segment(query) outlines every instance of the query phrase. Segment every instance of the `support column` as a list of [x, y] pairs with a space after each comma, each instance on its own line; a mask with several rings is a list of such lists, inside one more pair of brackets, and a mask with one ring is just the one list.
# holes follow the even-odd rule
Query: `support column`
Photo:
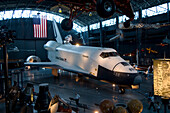
[[[116, 49], [119, 53], [119, 39], [120, 38], [116, 39]], [[119, 21], [119, 17], [117, 15], [116, 17], [116, 29], [118, 29]]]
[[23, 88], [23, 71], [25, 71], [21, 69], [20, 71], [22, 72], [20, 72], [21, 76], [21, 88]]
[[18, 87], [21, 87], [19, 86], [20, 82], [20, 76], [19, 78], [20, 74], [18, 71], [16, 74], [17, 75], [17, 79]]
[[90, 26], [88, 24], [88, 40], [90, 36]]
[[[167, 14], [168, 24], [170, 22], [170, 18], [169, 7], [169, 2], [167, 2]], [[170, 39], [170, 33], [168, 32], [168, 34], [167, 38]], [[168, 31], [169, 31], [170, 31], [170, 26], [168, 26]], [[167, 0], [167, 1], [168, 1], [169, 0]]]
[[[138, 52], [136, 57], [137, 65], [141, 64], [140, 63], [139, 61], [140, 61], [141, 52], [139, 51], [141, 51], [141, 47], [142, 43], [141, 44], [142, 32], [142, 28], [138, 28], [137, 31], [136, 42], [137, 46], [136, 44], [137, 48], [137, 51], [135, 52]], [[142, 7], [139, 11], [139, 23], [142, 23]]]
[[88, 41], [87, 39], [88, 43], [87, 41], [88, 45], [90, 44], [89, 40], [90, 34], [90, 26], [88, 25], [87, 37]]
[[100, 20], [100, 46], [103, 47], [103, 35], [102, 26], [102, 22]]
[[4, 65], [4, 69], [5, 83], [5, 99], [6, 109], [6, 113], [10, 113], [9, 106], [9, 102], [8, 97], [9, 91], [8, 78], [8, 58], [7, 47], [5, 44], [3, 47], [3, 51]]
[[36, 57], [37, 55], [36, 49], [37, 51], [36, 46], [37, 45], [36, 42], [37, 43], [35, 38], [35, 55]]
[[[170, 23], [170, 17], [169, 8], [169, 4], [168, 0], [167, 1], [167, 15], [168, 23]], [[170, 26], [166, 26], [168, 27], [167, 30], [167, 38], [170, 39], [170, 32], [169, 32], [170, 30]], [[170, 50], [170, 45], [168, 43], [167, 50]], [[168, 54], [167, 57], [170, 57]], [[168, 53], [170, 51], [165, 52]]]

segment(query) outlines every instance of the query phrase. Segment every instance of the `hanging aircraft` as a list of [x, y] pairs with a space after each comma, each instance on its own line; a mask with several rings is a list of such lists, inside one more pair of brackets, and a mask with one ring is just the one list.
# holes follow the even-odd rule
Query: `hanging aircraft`
[[164, 40], [163, 38], [163, 43], [165, 43], [170, 44], [170, 39], [167, 38], [167, 36]]
[[9, 50], [6, 51], [11, 52], [35, 52], [35, 50], [32, 50], [20, 49], [16, 46], [12, 47], [7, 49]]
[[123, 42], [124, 36], [123, 31], [119, 29], [116, 29], [116, 35], [108, 40], [110, 41], [108, 42], [111, 42], [119, 38], [121, 42], [122, 40]]
[[[130, 0], [56, 0], [57, 3], [58, 1], [58, 5], [51, 7], [52, 12], [53, 11], [56, 11], [61, 13], [65, 13], [61, 10], [69, 11], [69, 18], [65, 18], [61, 23], [61, 27], [66, 31], [68, 31], [72, 29], [73, 25], [73, 21], [79, 16], [83, 13], [89, 13], [91, 14], [96, 11], [100, 17], [104, 18], [108, 18], [110, 17], [116, 12], [120, 14], [125, 15], [130, 19], [125, 22], [124, 23], [124, 27], [129, 27], [130, 25], [130, 20], [131, 22], [134, 18], [133, 10], [131, 5]], [[37, 3], [39, 3], [46, 0], [38, 0]]]
[[[141, 76], [138, 73], [132, 66], [119, 56], [119, 55], [115, 49], [109, 48], [96, 47], [84, 46], [80, 46], [72, 45], [66, 41], [64, 41], [68, 43], [63, 44], [63, 41], [60, 33], [56, 23], [57, 22], [53, 21], [53, 25], [55, 37], [56, 37], [56, 41], [48, 41], [44, 46], [44, 47], [48, 52], [48, 59], [52, 62], [37, 62], [35, 56], [33, 56], [31, 60], [30, 56], [30, 61], [34, 61], [32, 63], [28, 61], [28, 62], [24, 64], [27, 66], [35, 66], [52, 68], [52, 73], [54, 76], [58, 76], [58, 69], [60, 69], [71, 72], [80, 74], [99, 80], [118, 85], [119, 87], [119, 93], [125, 93], [125, 89], [128, 88], [135, 89], [133, 88], [138, 88], [142, 80]], [[69, 40], [68, 38], [65, 39]]]
[[170, 26], [170, 23], [161, 23], [151, 24], [137, 23], [136, 24], [130, 23], [129, 27], [124, 27], [124, 23], [119, 23], [118, 28], [121, 29], [129, 29], [140, 28], [149, 29], [153, 28], [154, 29], [158, 29], [162, 27]]

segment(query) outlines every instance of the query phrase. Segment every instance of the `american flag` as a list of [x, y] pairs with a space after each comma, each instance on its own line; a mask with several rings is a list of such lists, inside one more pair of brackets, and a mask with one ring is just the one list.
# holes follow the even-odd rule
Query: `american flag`
[[38, 15], [34, 17], [33, 20], [34, 33], [34, 37], [37, 38], [47, 38], [47, 17], [45, 16], [41, 16], [41, 19], [39, 15]]

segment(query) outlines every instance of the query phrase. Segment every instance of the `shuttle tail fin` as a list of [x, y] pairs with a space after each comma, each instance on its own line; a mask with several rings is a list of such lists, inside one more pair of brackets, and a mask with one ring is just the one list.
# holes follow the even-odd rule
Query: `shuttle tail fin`
[[53, 25], [54, 35], [56, 39], [57, 42], [63, 44], [63, 41], [59, 30], [56, 22], [54, 18], [53, 20]]

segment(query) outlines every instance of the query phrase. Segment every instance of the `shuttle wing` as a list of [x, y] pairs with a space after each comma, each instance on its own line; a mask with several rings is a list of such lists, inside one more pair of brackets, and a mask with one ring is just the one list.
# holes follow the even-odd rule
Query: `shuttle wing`
[[28, 63], [24, 63], [25, 66], [35, 66], [40, 67], [51, 68], [55, 68], [60, 69], [71, 72], [85, 74], [89, 75], [90, 73], [86, 71], [79, 67], [69, 64], [66, 62], [60, 61], [56, 61], [58, 62], [38, 62]]

